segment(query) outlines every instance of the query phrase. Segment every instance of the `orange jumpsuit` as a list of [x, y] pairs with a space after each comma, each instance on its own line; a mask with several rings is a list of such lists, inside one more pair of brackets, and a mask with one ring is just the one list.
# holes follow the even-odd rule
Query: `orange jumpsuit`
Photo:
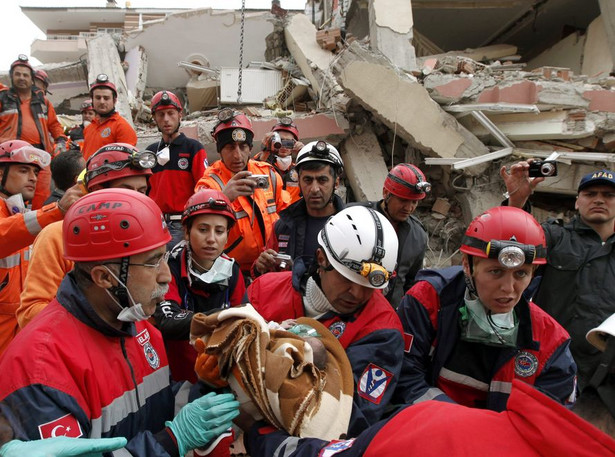
[[83, 133], [84, 137], [82, 151], [85, 161], [99, 149], [104, 146], [111, 143], [127, 143], [136, 146], [137, 140], [137, 136], [135, 131], [125, 119], [119, 113], [115, 112], [110, 116], [103, 118], [97, 117], [84, 129]]

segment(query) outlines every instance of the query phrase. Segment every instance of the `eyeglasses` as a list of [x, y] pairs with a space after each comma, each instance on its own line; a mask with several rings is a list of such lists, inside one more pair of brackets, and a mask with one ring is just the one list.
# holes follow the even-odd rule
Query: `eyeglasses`
[[[166, 251], [164, 255], [163, 254], [155, 264], [145, 263], [128, 263], [128, 266], [140, 266], [148, 268], [153, 268], [159, 270], [163, 263], [167, 264], [171, 253], [170, 251]], [[105, 265], [110, 264], [120, 264], [120, 262], [107, 262], [103, 264]]]

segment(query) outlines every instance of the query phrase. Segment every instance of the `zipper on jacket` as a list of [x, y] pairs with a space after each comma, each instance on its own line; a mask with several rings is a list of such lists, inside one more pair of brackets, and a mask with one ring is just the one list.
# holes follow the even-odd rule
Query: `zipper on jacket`
[[133, 367], [128, 357], [125, 345], [125, 339], [126, 338], [122, 337], [120, 339], [120, 343], [123, 355], [129, 367], [131, 374], [131, 376], [135, 390], [138, 408], [140, 410], [142, 406], [140, 400], [139, 396], [138, 387], [135, 376]]

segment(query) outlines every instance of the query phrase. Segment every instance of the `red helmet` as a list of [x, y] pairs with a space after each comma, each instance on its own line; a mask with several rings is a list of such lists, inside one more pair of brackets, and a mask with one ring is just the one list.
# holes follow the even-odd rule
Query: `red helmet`
[[28, 56], [24, 54], [19, 54], [18, 59], [11, 63], [9, 73], [12, 76], [13, 71], [14, 67], [19, 66], [24, 66], [30, 69], [31, 70], [32, 78], [34, 78], [35, 74], [34, 70], [30, 63], [29, 62]]
[[13, 164], [24, 164], [35, 165], [41, 169], [45, 168], [50, 164], [51, 156], [46, 151], [36, 148], [26, 141], [20, 140], [9, 140], [0, 144], [0, 163]]
[[384, 188], [394, 195], [400, 198], [412, 200], [421, 200], [425, 198], [427, 193], [431, 190], [431, 184], [427, 181], [423, 172], [417, 167], [411, 164], [402, 163], [397, 165], [388, 173], [384, 183]]
[[92, 192], [103, 188], [104, 183], [121, 178], [132, 176], [144, 176], [148, 179], [152, 174], [151, 169], [156, 163], [155, 155], [148, 151], [140, 153], [138, 149], [130, 144], [120, 143], [112, 143], [101, 148], [89, 158], [86, 164], [86, 172], [84, 180], [88, 191]]
[[50, 82], [48, 74], [43, 70], [36, 70], [34, 76], [37, 80], [38, 79], [43, 82], [46, 86], [47, 88], [50, 84]]
[[546, 263], [546, 243], [544, 231], [538, 222], [528, 213], [516, 207], [503, 206], [493, 208], [476, 217], [470, 224], [463, 239], [460, 251], [469, 255], [484, 258], [498, 258], [503, 265], [512, 268], [524, 263], [537, 265]]
[[149, 251], [164, 245], [172, 239], [160, 209], [154, 201], [141, 193], [126, 189], [104, 189], [84, 196], [71, 206], [64, 217], [63, 230], [64, 253], [66, 258], [78, 262], [86, 262], [122, 258]]
[[[254, 135], [251, 122], [247, 116], [243, 113], [238, 111], [234, 111], [230, 108], [225, 108], [218, 113], [218, 122], [212, 131], [212, 135], [217, 144], [218, 153], [227, 144], [231, 142], [244, 142], [252, 146], [252, 142]], [[220, 135], [227, 130], [227, 133]]]
[[182, 224], [186, 225], [190, 218], [202, 214], [217, 214], [227, 217], [229, 220], [228, 228], [230, 229], [236, 221], [236, 217], [231, 205], [231, 203], [227, 196], [222, 192], [214, 189], [205, 189], [196, 193], [189, 198], [185, 205], [182, 217]]
[[80, 108], [80, 112], [82, 113], [88, 110], [93, 110], [93, 103], [91, 99], [87, 99], [83, 101]]
[[271, 131], [273, 132], [278, 131], [286, 131], [292, 134], [295, 140], [299, 140], [299, 133], [296, 124], [293, 123], [291, 118], [287, 117], [283, 117], [277, 124], [275, 124]]
[[159, 91], [152, 97], [151, 102], [151, 112], [153, 113], [159, 110], [171, 108], [174, 108], [181, 112], [183, 108], [181, 103], [179, 99], [173, 92], [167, 91]]
[[92, 95], [94, 89], [99, 88], [105, 88], [110, 89], [114, 93], [114, 97], [117, 97], [117, 90], [115, 85], [111, 82], [106, 74], [99, 74], [97, 77], [95, 82], [91, 84], [90, 89], [90, 95]]

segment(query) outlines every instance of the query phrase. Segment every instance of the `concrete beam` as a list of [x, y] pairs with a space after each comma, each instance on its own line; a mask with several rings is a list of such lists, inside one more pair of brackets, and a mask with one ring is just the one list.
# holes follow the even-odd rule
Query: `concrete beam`
[[[607, 78], [613, 70], [615, 59], [612, 54], [615, 52], [615, 42], [609, 36], [609, 32], [615, 33], [615, 31], [608, 30], [615, 25], [606, 23], [607, 16], [603, 14], [594, 20], [589, 26], [587, 30], [585, 43], [583, 49], [583, 58], [581, 68], [582, 73], [591, 77]], [[615, 10], [615, 8], [611, 4], [611, 10]], [[612, 13], [615, 17], [615, 11]]]
[[115, 84], [118, 94], [116, 105], [116, 109], [130, 124], [134, 128], [131, 111], [129, 104], [128, 91], [126, 79], [120, 60], [116, 45], [111, 36], [106, 34], [87, 40], [88, 52], [88, 67], [89, 81], [90, 85], [96, 79], [97, 75], [102, 73], [107, 74], [109, 80]]
[[412, 146], [420, 150], [424, 155], [440, 157], [461, 157], [468, 158], [489, 153], [488, 149], [480, 141], [457, 122], [454, 117], [444, 111], [429, 95], [422, 85], [403, 74], [394, 70], [388, 62], [361, 47], [357, 42], [353, 42], [334, 64], [334, 72], [338, 78], [338, 82], [369, 112]]
[[407, 0], [369, 0], [369, 21], [370, 47], [375, 51], [379, 52], [388, 58], [392, 64], [406, 71], [413, 71], [417, 69], [415, 50], [412, 45], [413, 33], [412, 3]]
[[615, 63], [615, 3], [611, 0], [599, 0], [599, 4], [602, 18], [610, 52], [611, 58], [611, 64]]
[[354, 135], [347, 138], [340, 147], [340, 151], [345, 165], [345, 173], [357, 201], [372, 201], [381, 199], [383, 184], [388, 171], [377, 137], [370, 129], [365, 129], [363, 133], [359, 135]]

